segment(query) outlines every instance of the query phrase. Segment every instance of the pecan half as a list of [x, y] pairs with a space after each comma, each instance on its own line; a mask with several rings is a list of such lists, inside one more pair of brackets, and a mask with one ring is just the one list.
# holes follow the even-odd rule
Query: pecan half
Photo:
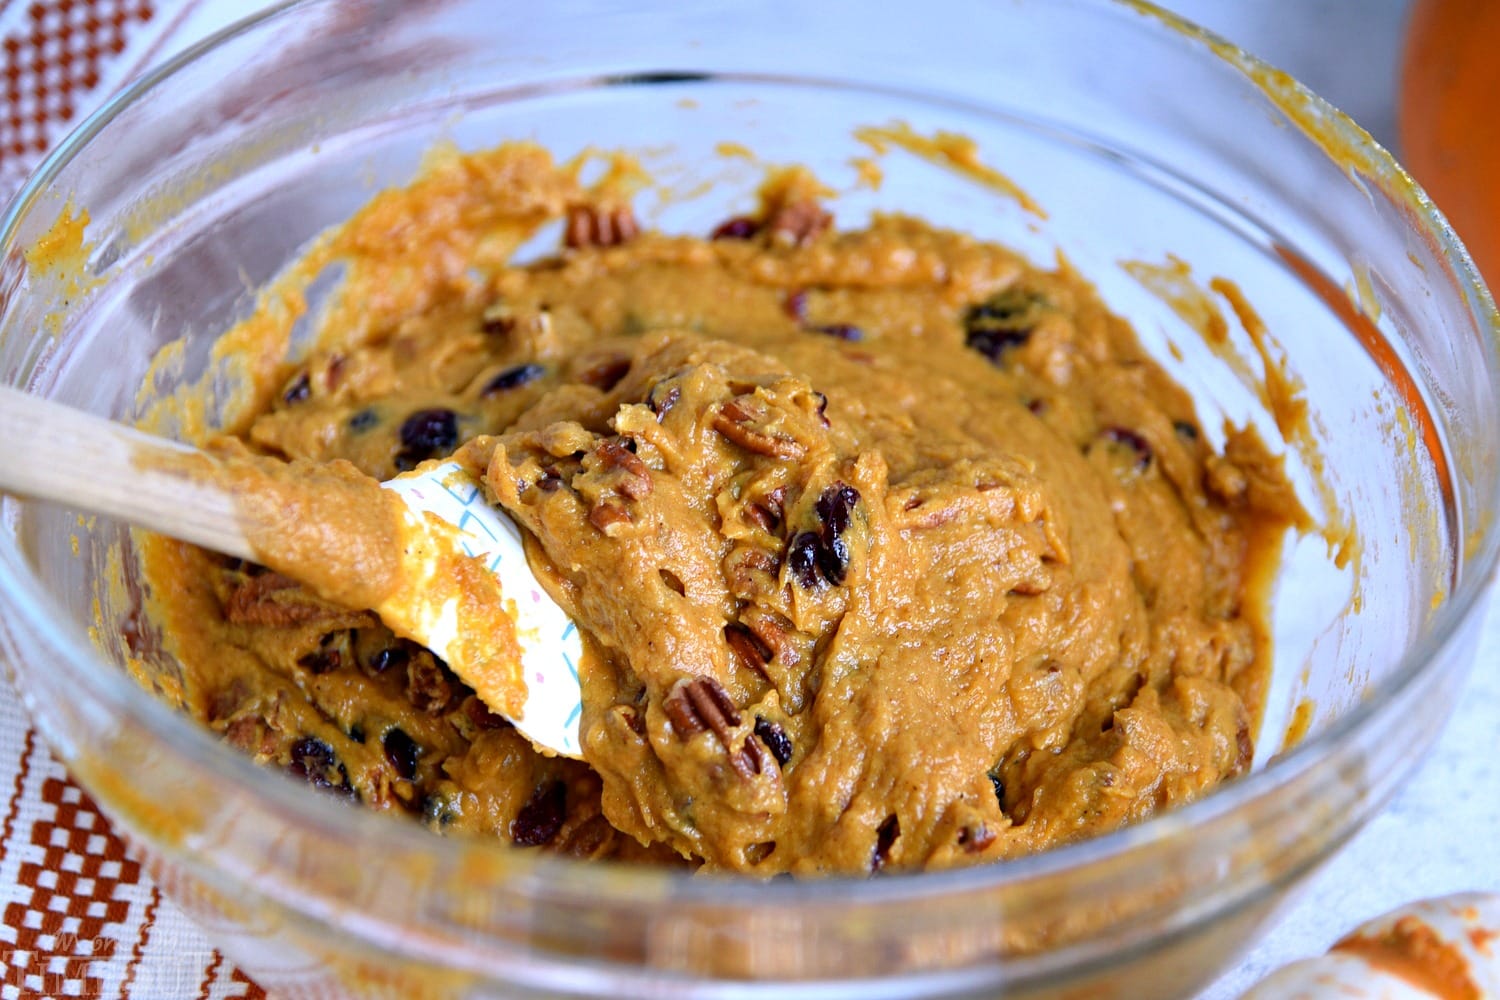
[[746, 737], [737, 749], [733, 747], [733, 736], [743, 717], [721, 684], [712, 678], [683, 678], [677, 682], [663, 703], [663, 709], [677, 734], [685, 741], [705, 731], [712, 731], [726, 751], [730, 763], [737, 774], [746, 779], [770, 772], [774, 759], [770, 752], [753, 734]]
[[628, 204], [605, 206], [580, 204], [571, 206], [567, 209], [565, 244], [570, 248], [593, 247], [608, 247], [623, 244], [638, 235], [639, 227]]
[[787, 434], [771, 429], [766, 406], [748, 394], [735, 397], [722, 405], [713, 417], [712, 426], [726, 438], [748, 451], [786, 460], [797, 460], [805, 454], [805, 446]]
[[696, 677], [680, 679], [674, 686], [663, 703], [663, 709], [679, 736], [685, 740], [705, 731], [712, 730], [726, 746], [734, 728], [740, 724], [740, 714], [727, 692], [716, 679]]

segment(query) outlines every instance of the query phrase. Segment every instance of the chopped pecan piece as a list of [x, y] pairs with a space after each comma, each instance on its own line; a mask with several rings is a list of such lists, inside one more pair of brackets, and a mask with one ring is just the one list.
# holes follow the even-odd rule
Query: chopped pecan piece
[[631, 361], [628, 357], [618, 356], [603, 359], [580, 371], [576, 377], [580, 382], [594, 387], [603, 392], [609, 392], [621, 381], [630, 370]]
[[274, 752], [276, 744], [275, 736], [261, 717], [254, 715], [246, 715], [236, 719], [227, 726], [224, 733], [224, 741], [242, 751], [251, 754], [269, 755]]
[[614, 840], [615, 830], [603, 815], [599, 812], [571, 829], [561, 843], [555, 847], [558, 852], [579, 859], [592, 859], [603, 856]]
[[321, 620], [338, 618], [349, 613], [322, 602], [301, 589], [296, 581], [279, 573], [269, 572], [245, 580], [230, 593], [224, 608], [225, 617], [230, 623], [283, 628], [302, 625]]
[[502, 335], [510, 333], [516, 325], [516, 316], [515, 311], [511, 305], [503, 301], [497, 301], [484, 309], [481, 315], [481, 328], [483, 332], [493, 335]]
[[748, 779], [756, 775], [770, 773], [776, 760], [769, 749], [753, 734], [746, 737], [739, 753], [731, 756], [731, 763], [741, 776]]
[[1250, 730], [1248, 719], [1241, 717], [1236, 733], [1236, 746], [1237, 756], [1230, 773], [1237, 775], [1243, 773], [1249, 769], [1254, 757], [1254, 745]]
[[774, 532], [780, 525], [783, 517], [786, 486], [780, 486], [766, 494], [760, 502], [748, 503], [745, 508], [745, 515], [767, 532]]
[[767, 227], [773, 242], [800, 246], [808, 244], [831, 227], [834, 217], [816, 201], [809, 199], [794, 200], [777, 206], [768, 222]]
[[495, 713], [476, 695], [468, 695], [462, 707], [467, 718], [477, 730], [493, 730], [507, 728], [512, 724], [502, 716]]
[[786, 667], [794, 667], [801, 662], [801, 656], [789, 634], [790, 622], [771, 612], [748, 614], [741, 620], [754, 633], [764, 647], [772, 651], [771, 658], [779, 658]]
[[767, 428], [767, 414], [765, 405], [748, 394], [736, 397], [723, 404], [713, 418], [712, 426], [726, 438], [748, 451], [785, 460], [793, 460], [803, 457], [805, 447], [791, 436]]
[[321, 637], [318, 648], [302, 656], [297, 660], [297, 664], [316, 676], [339, 669], [344, 663], [346, 658], [352, 659], [352, 637], [350, 631], [327, 633]]
[[618, 440], [607, 440], [601, 442], [596, 451], [604, 469], [620, 470], [623, 474], [618, 485], [619, 492], [632, 499], [639, 500], [651, 494], [652, 488], [651, 471], [642, 460]]
[[601, 206], [589, 204], [572, 205], [567, 209], [565, 244], [570, 248], [593, 247], [608, 247], [623, 244], [638, 235], [639, 227], [628, 204]]
[[590, 510], [588, 517], [591, 524], [602, 533], [612, 537], [620, 526], [633, 523], [629, 512], [618, 500], [608, 499], [595, 504]]
[[748, 627], [735, 621], [726, 625], [724, 631], [725, 640], [729, 647], [744, 666], [764, 676], [766, 664], [773, 658], [774, 651], [763, 643]]
[[411, 658], [407, 668], [406, 696], [416, 708], [430, 715], [443, 715], [451, 705], [456, 694], [453, 682], [449, 678], [445, 667], [431, 654], [425, 651]]

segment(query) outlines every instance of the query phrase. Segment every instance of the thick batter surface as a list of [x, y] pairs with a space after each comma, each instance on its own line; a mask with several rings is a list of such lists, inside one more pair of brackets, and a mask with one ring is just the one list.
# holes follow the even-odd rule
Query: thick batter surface
[[[1298, 509], [1274, 459], [1247, 433], [1214, 454], [1191, 404], [1077, 274], [1036, 270], [1011, 251], [901, 217], [878, 218], [867, 230], [839, 232], [807, 179], [791, 173], [768, 187], [763, 210], [701, 239], [640, 231], [623, 200], [590, 196], [536, 150], [517, 147], [466, 163], [473, 184], [428, 184], [367, 211], [350, 232], [399, 232], [406, 261], [413, 245], [466, 258], [382, 270], [383, 250], [361, 235], [342, 244], [382, 281], [361, 321], [327, 333], [304, 357], [267, 366], [260, 401], [238, 435], [252, 451], [320, 463], [344, 459], [375, 479], [456, 452], [533, 539], [534, 568], [585, 634], [583, 763], [541, 756], [426, 650], [396, 639], [367, 611], [326, 603], [286, 577], [159, 539], [146, 550], [155, 613], [184, 668], [186, 706], [231, 743], [340, 797], [419, 816], [437, 830], [474, 832], [583, 857], [645, 859], [767, 874], [873, 871], [998, 861], [1106, 831], [1195, 798], [1248, 767], [1267, 660], [1258, 573]], [[528, 227], [565, 215], [566, 247], [532, 266], [505, 266], [483, 233], [461, 240], [442, 229]], [[494, 203], [521, 205], [500, 221], [471, 212], [475, 187]]]

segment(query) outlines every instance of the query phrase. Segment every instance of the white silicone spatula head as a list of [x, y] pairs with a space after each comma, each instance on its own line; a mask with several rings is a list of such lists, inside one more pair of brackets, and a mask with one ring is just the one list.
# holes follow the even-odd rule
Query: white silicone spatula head
[[[457, 529], [455, 534], [429, 531], [437, 545], [459, 545], [464, 554], [480, 561], [499, 581], [507, 613], [513, 621], [521, 654], [526, 696], [520, 712], [510, 718], [517, 728], [539, 747], [565, 756], [580, 757], [578, 726], [581, 713], [581, 691], [577, 668], [582, 649], [576, 625], [539, 584], [526, 561], [521, 533], [510, 517], [489, 504], [479, 483], [457, 463], [445, 462], [427, 465], [382, 484], [404, 500], [415, 522], [425, 522], [428, 513]], [[455, 605], [451, 599], [438, 608], [422, 607], [410, 630], [466, 680], [461, 644], [456, 641]], [[374, 609], [387, 623], [400, 612], [394, 608]]]

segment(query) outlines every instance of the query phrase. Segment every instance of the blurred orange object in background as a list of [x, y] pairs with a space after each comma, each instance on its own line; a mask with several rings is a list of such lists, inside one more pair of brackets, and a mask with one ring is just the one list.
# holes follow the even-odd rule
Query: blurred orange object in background
[[1404, 51], [1398, 113], [1401, 159], [1449, 219], [1493, 290], [1500, 289], [1500, 51], [1500, 0], [1417, 0], [1412, 10]]

